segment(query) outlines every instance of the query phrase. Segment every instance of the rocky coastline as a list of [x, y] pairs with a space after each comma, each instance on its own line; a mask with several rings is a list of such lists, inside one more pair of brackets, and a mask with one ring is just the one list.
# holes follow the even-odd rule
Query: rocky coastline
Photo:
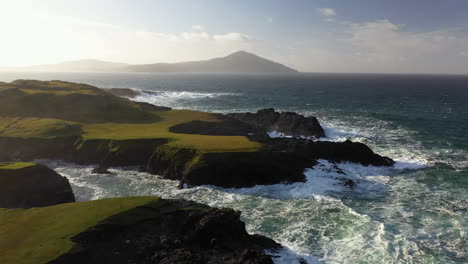
[[[335, 162], [353, 162], [368, 166], [391, 166], [395, 161], [375, 153], [365, 144], [350, 141], [340, 142], [317, 141], [326, 136], [317, 119], [288, 112], [278, 112], [273, 109], [265, 109], [252, 113], [215, 114], [185, 110], [178, 110], [127, 100], [92, 86], [56, 81], [46, 82], [21, 80], [10, 83], [0, 83], [0, 157], [5, 163], [0, 164], [0, 208], [30, 208], [28, 209], [0, 209], [0, 222], [8, 224], [0, 227], [0, 233], [18, 236], [18, 240], [0, 242], [0, 250], [7, 252], [0, 257], [0, 263], [16, 263], [27, 256], [34, 263], [230, 263], [272, 264], [274, 259], [266, 251], [281, 250], [281, 245], [265, 237], [248, 234], [238, 212], [231, 209], [218, 209], [185, 200], [166, 200], [155, 197], [126, 197], [74, 203], [74, 197], [68, 180], [44, 166], [25, 162], [40, 159], [51, 159], [96, 166], [95, 173], [108, 173], [107, 169], [114, 166], [138, 166], [142, 171], [179, 181], [185, 185], [213, 185], [223, 187], [247, 187], [288, 182], [305, 182], [304, 170], [316, 165], [319, 158]], [[286, 138], [271, 138], [268, 134], [272, 130], [289, 136]], [[72, 101], [74, 105], [89, 104], [77, 113], [69, 105]], [[348, 179], [342, 181], [343, 186], [353, 188], [355, 183]], [[120, 91], [113, 90], [114, 94], [129, 96], [130, 90]], [[34, 228], [28, 228], [31, 220], [36, 221]], [[22, 224], [26, 228], [20, 232], [16, 229]], [[20, 108], [16, 106], [26, 103], [28, 107]], [[12, 251], [10, 243], [18, 243]]]

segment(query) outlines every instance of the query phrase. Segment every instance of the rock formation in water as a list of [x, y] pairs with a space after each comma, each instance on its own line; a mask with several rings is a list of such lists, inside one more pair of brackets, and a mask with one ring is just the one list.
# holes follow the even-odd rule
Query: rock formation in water
[[279, 132], [286, 135], [296, 137], [313, 137], [318, 138], [325, 137], [325, 133], [323, 129], [316, 118], [312, 116], [310, 117], [305, 117], [293, 112], [277, 112], [272, 108], [258, 110], [256, 113], [238, 113], [226, 114], [228, 116], [249, 124], [260, 127], [268, 131], [272, 131]]
[[0, 163], [0, 208], [27, 208], [45, 206], [71, 202], [75, 201], [74, 195], [68, 180], [64, 177], [43, 165], [31, 163], [11, 162]]

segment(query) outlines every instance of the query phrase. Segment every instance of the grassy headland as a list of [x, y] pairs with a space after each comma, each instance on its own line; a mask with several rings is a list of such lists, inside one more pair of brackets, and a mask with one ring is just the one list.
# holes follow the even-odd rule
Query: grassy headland
[[183, 147], [205, 152], [234, 152], [257, 151], [261, 148], [261, 144], [254, 142], [242, 136], [213, 136], [190, 134], [182, 134], [168, 132], [171, 126], [195, 120], [214, 122], [220, 121], [215, 114], [186, 110], [175, 110], [154, 112], [145, 110], [137, 104], [129, 100], [115, 96], [101, 89], [89, 85], [58, 81], [17, 80], [13, 82], [0, 84], [0, 137], [29, 138], [51, 138], [77, 136], [84, 140], [95, 139], [121, 140], [138, 139], [170, 139], [170, 145]]
[[111, 216], [127, 210], [153, 202], [160, 198], [154, 197], [126, 197], [121, 198], [106, 199], [86, 202], [69, 203], [46, 207], [42, 207], [27, 209], [0, 209], [0, 263], [5, 264], [36, 264], [47, 263], [67, 252], [72, 248], [74, 243], [69, 239], [86, 230], [107, 218]]

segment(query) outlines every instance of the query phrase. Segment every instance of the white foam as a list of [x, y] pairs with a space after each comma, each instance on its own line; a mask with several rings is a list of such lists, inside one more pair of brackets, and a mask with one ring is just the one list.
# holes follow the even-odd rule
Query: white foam
[[209, 99], [224, 96], [235, 96], [240, 94], [232, 93], [203, 93], [199, 92], [179, 91], [141, 91], [141, 93], [135, 97], [129, 99], [134, 100], [132, 101], [151, 103], [151, 104], [169, 106], [173, 106], [173, 104], [180, 100], [189, 99]]
[[267, 133], [270, 138], [292, 138], [292, 136], [284, 134], [284, 133], [276, 131], [271, 131], [267, 132]]
[[323, 141], [329, 141], [340, 142], [345, 141], [349, 139], [351, 139], [354, 141], [363, 141], [361, 140], [368, 137], [364, 135], [363, 136], [362, 132], [359, 132], [350, 128], [337, 127], [333, 127], [328, 125], [323, 125], [322, 123], [322, 128], [323, 128], [326, 136], [325, 138], [321, 138], [318, 140]]
[[[114, 168], [109, 170], [115, 174], [105, 175], [91, 174], [92, 167], [55, 162], [41, 161], [68, 178], [79, 201], [111, 197], [135, 195], [154, 195], [166, 198], [181, 198], [193, 200], [217, 207], [230, 207], [243, 212], [242, 218], [249, 233], [259, 233], [272, 238], [287, 248], [274, 254], [279, 256], [273, 260], [276, 264], [291, 263], [299, 263], [300, 257], [309, 263], [347, 263], [353, 259], [363, 259], [370, 263], [389, 263], [401, 257], [385, 250], [391, 245], [401, 251], [418, 250], [414, 243], [410, 243], [402, 236], [396, 237], [386, 232], [382, 224], [347, 207], [338, 197], [356, 194], [369, 195], [366, 193], [382, 194], [389, 188], [386, 184], [387, 179], [392, 172], [408, 168], [404, 165], [396, 168], [375, 167], [371, 166], [367, 167], [350, 163], [340, 163], [336, 164], [320, 159], [320, 164], [306, 171], [307, 183], [279, 184], [271, 186], [257, 186], [252, 188], [234, 189], [216, 188], [209, 186], [203, 186], [185, 189], [178, 189], [178, 182], [164, 179], [158, 176], [134, 171], [127, 168]], [[335, 177], [350, 177], [359, 183], [353, 191], [343, 187]], [[335, 166], [347, 174], [343, 175], [337, 172]]]

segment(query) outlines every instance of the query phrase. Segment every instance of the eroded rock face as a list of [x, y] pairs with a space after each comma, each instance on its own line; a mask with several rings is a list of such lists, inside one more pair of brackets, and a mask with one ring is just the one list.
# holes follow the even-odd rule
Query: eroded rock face
[[237, 119], [246, 123], [261, 127], [268, 131], [276, 131], [288, 135], [297, 137], [300, 136], [320, 138], [321, 137], [325, 137], [324, 131], [315, 117], [305, 117], [293, 112], [277, 112], [272, 108], [259, 110], [255, 113], [237, 113], [227, 114], [226, 116]]
[[213, 185], [230, 188], [231, 187], [251, 187], [257, 185], [262, 185], [275, 184], [285, 182], [305, 182], [304, 169], [312, 167], [317, 164], [315, 159], [304, 156], [300, 156], [292, 152], [273, 151], [245, 152], [205, 153], [200, 153], [186, 149], [173, 150], [165, 151], [158, 148], [151, 158], [148, 168], [148, 172], [164, 176], [166, 178], [178, 180], [189, 185]]
[[240, 212], [229, 209], [217, 209], [190, 201], [180, 200], [160, 200], [113, 216], [71, 239], [77, 244], [74, 248], [51, 263], [55, 264], [64, 263], [135, 263], [144, 264], [148, 263], [185, 264], [193, 263], [230, 264], [248, 263], [253, 264], [273, 264], [271, 257], [265, 254], [265, 249], [274, 250], [282, 249], [280, 245], [268, 238], [257, 235], [249, 235], [245, 229], [245, 225], [240, 219]]
[[48, 206], [54, 205], [62, 203], [74, 202], [75, 198], [71, 187], [68, 180], [54, 171], [40, 164], [35, 164], [28, 167], [17, 169], [0, 169], [0, 208], [26, 208]]
[[305, 139], [283, 138], [271, 138], [262, 142], [269, 151], [276, 151], [291, 152], [295, 153], [299, 156], [306, 156], [315, 159], [324, 159], [336, 162], [351, 162], [360, 164], [366, 166], [372, 165], [375, 166], [392, 166], [395, 162], [390, 158], [379, 155], [374, 152], [365, 144], [348, 140], [343, 142], [316, 141]]

